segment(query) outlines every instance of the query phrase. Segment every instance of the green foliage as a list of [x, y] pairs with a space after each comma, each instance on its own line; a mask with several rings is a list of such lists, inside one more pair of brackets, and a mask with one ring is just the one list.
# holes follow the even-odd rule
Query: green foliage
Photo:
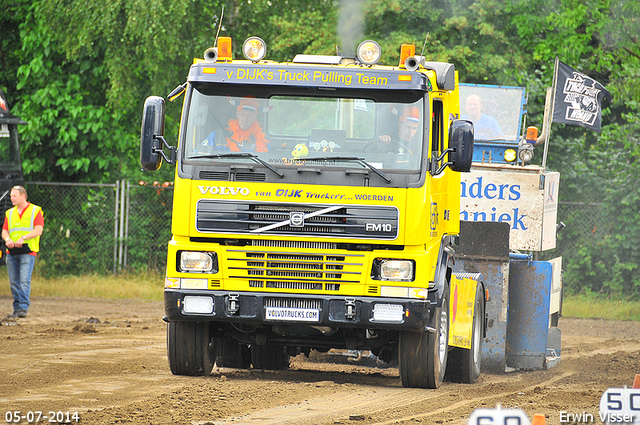
[[105, 178], [113, 178], [112, 173], [118, 173], [122, 164], [132, 161], [131, 148], [136, 142], [131, 136], [131, 130], [123, 127], [123, 114], [121, 110], [113, 110], [106, 107], [104, 88], [105, 69], [101, 66], [95, 67], [91, 57], [83, 57], [73, 61], [66, 59], [53, 47], [49, 29], [38, 19], [37, 7], [32, 6], [33, 13], [22, 26], [21, 33], [24, 54], [31, 59], [18, 68], [16, 89], [21, 93], [21, 101], [13, 111], [28, 122], [21, 134], [22, 140], [24, 172], [32, 178], [51, 181], [99, 181]]

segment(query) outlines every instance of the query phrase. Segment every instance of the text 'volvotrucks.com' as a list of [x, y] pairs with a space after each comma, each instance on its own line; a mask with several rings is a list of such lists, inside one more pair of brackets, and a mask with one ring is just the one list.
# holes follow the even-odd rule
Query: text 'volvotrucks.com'
[[460, 118], [458, 75], [452, 63], [429, 62], [416, 54], [414, 45], [402, 45], [399, 66], [379, 66], [380, 46], [371, 40], [360, 43], [356, 57], [299, 55], [287, 64], [264, 60], [267, 45], [256, 36], [245, 40], [242, 50], [246, 60], [233, 60], [230, 37], [224, 37], [191, 66], [187, 81], [168, 96], [172, 100], [185, 94], [178, 145], [173, 148], [164, 138], [164, 99], [153, 96], [145, 101], [141, 140], [141, 164], [145, 170], [157, 170], [163, 160], [176, 166], [171, 240], [169, 244], [164, 296], [168, 357], [172, 373], [182, 375], [208, 375], [214, 364], [223, 367], [271, 369], [287, 368], [291, 355], [334, 349], [368, 350], [386, 363], [398, 363], [402, 385], [410, 387], [437, 388], [444, 378], [471, 383], [479, 376], [482, 343], [486, 330], [486, 293], [480, 272], [453, 272], [453, 244], [459, 232], [461, 208], [461, 173], [470, 171], [473, 158], [473, 124]]

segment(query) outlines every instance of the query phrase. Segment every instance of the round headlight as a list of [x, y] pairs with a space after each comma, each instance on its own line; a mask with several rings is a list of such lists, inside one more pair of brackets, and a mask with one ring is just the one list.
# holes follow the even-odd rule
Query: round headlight
[[257, 37], [251, 37], [244, 41], [242, 51], [245, 58], [255, 63], [263, 59], [266, 55], [267, 48], [265, 42], [261, 38]]
[[367, 65], [372, 65], [376, 63], [380, 60], [381, 56], [381, 49], [380, 45], [376, 42], [371, 40], [365, 40], [358, 46], [357, 51], [357, 56], [359, 61]]
[[504, 153], [504, 159], [508, 162], [512, 162], [516, 160], [517, 155], [515, 150], [513, 149], [506, 149]]

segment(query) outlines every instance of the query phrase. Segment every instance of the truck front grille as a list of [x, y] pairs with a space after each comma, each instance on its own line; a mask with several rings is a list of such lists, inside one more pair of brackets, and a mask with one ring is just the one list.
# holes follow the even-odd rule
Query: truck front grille
[[317, 299], [301, 299], [279, 298], [265, 298], [264, 302], [264, 306], [267, 307], [292, 308], [317, 309], [322, 309], [322, 301]]
[[247, 249], [226, 249], [226, 262], [230, 279], [238, 279], [247, 280], [251, 288], [271, 288], [297, 290], [330, 291], [339, 291], [341, 283], [357, 283], [361, 281], [364, 270], [364, 254], [306, 253], [294, 253], [271, 251], [255, 251]]
[[386, 206], [344, 205], [333, 206], [313, 204], [267, 203], [228, 201], [204, 199], [197, 202], [196, 213], [196, 229], [202, 233], [227, 233], [247, 235], [284, 235], [298, 237], [307, 236], [320, 237], [392, 240], [397, 239], [399, 216], [397, 208]]

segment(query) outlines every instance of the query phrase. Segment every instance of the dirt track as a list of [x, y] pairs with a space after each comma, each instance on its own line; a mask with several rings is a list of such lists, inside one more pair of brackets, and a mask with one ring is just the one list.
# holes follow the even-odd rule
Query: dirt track
[[[520, 407], [531, 417], [535, 413], [547, 414], [547, 424], [560, 424], [560, 411], [571, 414], [590, 413], [599, 421], [597, 407], [603, 391], [609, 387], [631, 386], [636, 373], [640, 373], [640, 323], [561, 319], [560, 326], [563, 333], [563, 359], [558, 367], [545, 371], [514, 372], [502, 374], [483, 374], [477, 383], [472, 385], [445, 383], [437, 390], [405, 389], [400, 384], [397, 369], [369, 367], [334, 356], [337, 361], [327, 362], [326, 356], [312, 361], [297, 356], [288, 371], [274, 372], [214, 368], [213, 373], [205, 378], [171, 376], [166, 359], [162, 303], [156, 301], [35, 298], [28, 319], [13, 321], [1, 320], [0, 333], [0, 424], [8, 411], [37, 412], [49, 417], [52, 412], [77, 412], [82, 424], [244, 424], [466, 424], [470, 413], [477, 407]], [[11, 298], [0, 296], [0, 314], [4, 317], [11, 309]]]

